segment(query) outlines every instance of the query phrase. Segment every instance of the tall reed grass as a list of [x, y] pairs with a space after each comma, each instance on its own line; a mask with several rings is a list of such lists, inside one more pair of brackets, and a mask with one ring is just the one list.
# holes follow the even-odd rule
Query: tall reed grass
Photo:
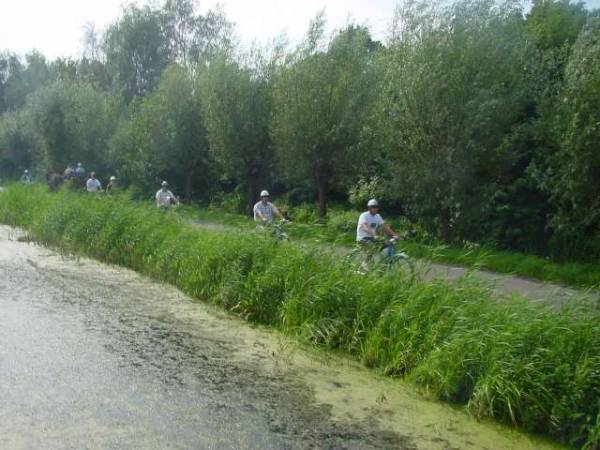
[[358, 275], [332, 254], [312, 251], [297, 244], [278, 243], [252, 231], [216, 231], [195, 229], [179, 216], [122, 198], [100, 198], [65, 192], [50, 194], [40, 187], [14, 186], [0, 196], [0, 222], [26, 229], [36, 241], [140, 271], [155, 279], [174, 284], [193, 297], [219, 305], [251, 321], [273, 325], [314, 344], [342, 350], [389, 375], [408, 377], [432, 395], [466, 406], [476, 417], [489, 417], [587, 449], [600, 449], [600, 316], [595, 305], [582, 303], [556, 312], [519, 298], [498, 298], [493, 290], [467, 278], [455, 283], [438, 280], [426, 283], [397, 272], [380, 275]]
[[[587, 289], [600, 289], [600, 261], [557, 261], [534, 255], [515, 251], [501, 250], [489, 246], [468, 242], [444, 245], [422, 227], [403, 218], [385, 218], [403, 237], [402, 244], [404, 250], [414, 257], [440, 263], [444, 263], [526, 277], [546, 282], [559, 283], [570, 286]], [[290, 229], [296, 239], [326, 242], [341, 245], [353, 245], [357, 219], [360, 212], [336, 207], [329, 210], [326, 224], [320, 223], [309, 213], [315, 211], [315, 207], [302, 206], [286, 208], [294, 222]], [[186, 213], [190, 218], [242, 227], [252, 226], [252, 220], [246, 216], [229, 212], [222, 208], [203, 209], [195, 207], [186, 208]], [[565, 247], [564, 254], [570, 253]]]

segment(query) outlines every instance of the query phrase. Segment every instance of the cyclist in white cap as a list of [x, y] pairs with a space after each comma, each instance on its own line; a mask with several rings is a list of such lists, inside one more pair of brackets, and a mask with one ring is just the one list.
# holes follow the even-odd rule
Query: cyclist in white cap
[[278, 216], [280, 220], [285, 221], [284, 217], [273, 203], [270, 202], [270, 195], [268, 191], [264, 190], [260, 193], [261, 200], [255, 204], [253, 209], [254, 217], [255, 222], [262, 224], [269, 224], [273, 222], [274, 216]]
[[161, 185], [161, 189], [157, 191], [155, 198], [156, 200], [156, 206], [159, 208], [170, 209], [174, 205], [178, 205], [179, 201], [175, 195], [168, 189], [168, 184], [166, 181], [162, 181]]
[[20, 182], [24, 184], [31, 184], [32, 182], [32, 180], [28, 169], [25, 169], [20, 179]]
[[106, 190], [106, 194], [110, 194], [109, 195], [113, 193], [117, 190], [117, 180], [115, 176], [111, 176], [107, 185]]
[[398, 239], [397, 235], [389, 225], [385, 223], [382, 217], [379, 213], [379, 203], [374, 199], [370, 199], [367, 205], [368, 210], [360, 215], [357, 226], [356, 242], [368, 244], [375, 242], [381, 230], [382, 232], [390, 238]]

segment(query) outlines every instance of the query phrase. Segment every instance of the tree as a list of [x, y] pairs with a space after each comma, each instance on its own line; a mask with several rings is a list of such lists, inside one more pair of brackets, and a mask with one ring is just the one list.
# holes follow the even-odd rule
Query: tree
[[36, 161], [39, 161], [39, 143], [28, 119], [26, 111], [19, 111], [7, 113], [0, 116], [0, 176], [7, 176], [13, 178], [17, 177], [24, 169], [31, 169]]
[[389, 189], [398, 193], [399, 199], [410, 215], [438, 228], [441, 239], [446, 242], [450, 241], [452, 228], [468, 225], [475, 218], [481, 217], [482, 210], [502, 174], [499, 170], [503, 160], [511, 158], [511, 147], [503, 144], [510, 138], [514, 126], [524, 117], [528, 102], [528, 77], [527, 70], [529, 55], [527, 41], [523, 37], [522, 16], [516, 2], [497, 7], [492, 0], [465, 0], [453, 4], [448, 11], [442, 7], [425, 7], [417, 2], [399, 22], [405, 27], [392, 44], [388, 54], [389, 62], [370, 137], [378, 143], [380, 155], [390, 161]]
[[268, 67], [259, 63], [252, 68], [243, 66], [222, 56], [212, 61], [208, 68], [201, 74], [202, 84], [202, 94], [205, 102], [207, 126], [211, 152], [224, 169], [225, 174], [243, 185], [247, 190], [247, 212], [251, 211], [253, 202], [256, 198], [260, 182], [265, 180], [272, 162], [272, 146], [269, 134], [269, 124], [272, 106], [271, 90], [272, 86], [271, 75]]
[[172, 65], [164, 72], [156, 91], [145, 98], [134, 113], [132, 119], [120, 129], [112, 144], [112, 154], [114, 159], [122, 163], [122, 173], [140, 188], [147, 191], [152, 188], [152, 183], [162, 179], [170, 179], [172, 184], [184, 192], [186, 202], [190, 202], [195, 188], [210, 189], [214, 182], [204, 121], [204, 114], [196, 80], [187, 69], [177, 65]]
[[378, 47], [372, 40], [366, 28], [351, 25], [337, 33], [325, 49], [321, 49], [323, 21], [320, 15], [312, 26], [306, 41], [278, 76], [274, 93], [274, 115], [271, 129], [277, 155], [282, 172], [288, 180], [297, 180], [301, 177], [308, 177], [315, 182], [318, 194], [320, 220], [326, 217], [329, 189], [335, 180], [355, 167], [361, 156], [357, 150], [361, 129], [369, 112], [373, 97], [371, 87], [375, 76], [372, 62], [374, 52]]
[[232, 45], [232, 25], [219, 10], [215, 11], [210, 10], [203, 16], [196, 12], [197, 6], [195, 0], [167, 0], [163, 8], [163, 22], [169, 45], [169, 52], [172, 60], [176, 61], [183, 65], [196, 65], [200, 63], [205, 63], [218, 53], [229, 50]]
[[20, 108], [24, 105], [28, 95], [44, 85], [50, 80], [50, 72], [45, 57], [41, 54], [37, 52], [33, 52], [26, 55], [24, 63], [17, 55], [13, 54], [0, 55], [0, 93], [2, 96], [0, 99], [0, 112], [6, 110], [16, 110]]
[[560, 131], [560, 144], [556, 153], [550, 156], [547, 169], [542, 181], [543, 185], [551, 195], [551, 200], [556, 208], [553, 224], [559, 235], [564, 235], [575, 247], [575, 241], [585, 241], [578, 250], [597, 257], [600, 253], [600, 79], [600, 19], [594, 19], [582, 32], [574, 46], [566, 68], [564, 89], [560, 96], [560, 103], [556, 126]]
[[158, 83], [162, 72], [169, 64], [169, 52], [168, 39], [162, 24], [162, 17], [160, 12], [147, 6], [139, 7], [133, 4], [126, 7], [121, 18], [115, 23], [109, 26], [104, 37], [103, 49], [106, 56], [106, 62], [109, 72], [122, 88], [123, 95], [127, 102], [153, 91]]
[[33, 128], [38, 135], [41, 145], [41, 155], [45, 170], [62, 171], [67, 165], [82, 162], [90, 169], [100, 171], [108, 169], [107, 153], [108, 141], [114, 131], [115, 117], [112, 101], [108, 95], [98, 91], [89, 85], [83, 84], [68, 85], [62, 82], [55, 83], [39, 90], [29, 98], [26, 108]]
[[102, 56], [102, 52], [101, 39], [97, 29], [93, 22], [88, 22], [84, 25], [83, 30], [82, 43], [84, 48], [83, 52], [84, 58], [90, 60], [95, 61], [99, 61]]
[[558, 49], [566, 45], [569, 47], [575, 43], [580, 31], [586, 22], [588, 14], [588, 12], [583, 1], [572, 2], [571, 0], [535, 0], [532, 8], [527, 16], [527, 27], [533, 35], [538, 46], [545, 50], [554, 49]]

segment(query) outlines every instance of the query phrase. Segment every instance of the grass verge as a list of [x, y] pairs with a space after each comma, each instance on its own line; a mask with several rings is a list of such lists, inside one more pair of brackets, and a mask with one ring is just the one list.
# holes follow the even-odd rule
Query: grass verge
[[14, 186], [0, 195], [0, 222], [26, 229], [35, 240], [133, 269], [176, 286], [189, 295], [221, 306], [249, 320], [271, 325], [314, 344], [346, 352], [391, 376], [405, 376], [438, 398], [465, 405], [477, 417], [489, 417], [587, 449], [597, 449], [600, 445], [600, 316], [596, 305], [580, 303], [558, 311], [538, 307], [518, 297], [499, 300], [493, 291], [467, 278], [454, 284], [441, 280], [425, 283], [399, 273], [365, 276], [356, 274], [331, 254], [313, 252], [292, 243], [277, 243], [251, 231], [220, 232], [194, 229], [185, 218], [121, 198], [101, 198], [65, 192], [50, 194], [40, 187]]

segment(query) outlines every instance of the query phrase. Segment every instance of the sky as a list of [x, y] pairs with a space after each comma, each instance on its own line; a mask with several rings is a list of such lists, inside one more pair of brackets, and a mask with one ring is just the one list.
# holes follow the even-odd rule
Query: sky
[[[84, 25], [91, 22], [100, 30], [120, 16], [121, 7], [129, 2], [125, 0], [0, 0], [0, 51], [9, 50], [18, 54], [25, 54], [34, 48], [52, 59], [58, 57], [79, 57], [82, 51], [81, 39]], [[238, 36], [243, 43], [249, 44], [255, 41], [265, 43], [284, 31], [292, 41], [298, 40], [305, 34], [309, 21], [324, 8], [330, 29], [340, 27], [350, 18], [357, 22], [369, 25], [375, 37], [381, 39], [385, 37], [398, 0], [200, 0], [201, 11], [221, 5], [229, 20], [236, 23]], [[600, 0], [586, 0], [587, 5], [591, 8], [600, 8]], [[137, 3], [147, 3], [143, 0]]]

